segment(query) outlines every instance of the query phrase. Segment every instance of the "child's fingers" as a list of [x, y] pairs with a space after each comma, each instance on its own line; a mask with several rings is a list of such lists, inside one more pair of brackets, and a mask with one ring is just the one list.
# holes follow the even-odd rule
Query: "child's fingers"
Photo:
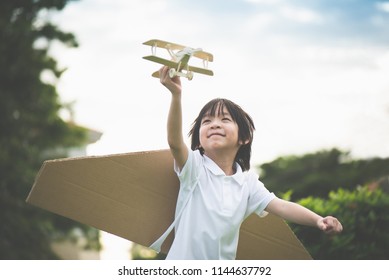
[[330, 216], [323, 219], [324, 227], [323, 231], [324, 230], [327, 233], [340, 233], [343, 229], [342, 224], [335, 218]]
[[160, 78], [160, 83], [164, 85], [171, 93], [180, 93], [181, 91], [181, 86], [180, 77], [178, 76], [173, 77], [175, 78], [170, 78], [169, 71], [169, 67], [165, 66], [164, 66], [159, 70]]
[[163, 83], [166, 79], [168, 70], [169, 70], [167, 66], [164, 66], [160, 68], [159, 71], [160, 77], [160, 81]]

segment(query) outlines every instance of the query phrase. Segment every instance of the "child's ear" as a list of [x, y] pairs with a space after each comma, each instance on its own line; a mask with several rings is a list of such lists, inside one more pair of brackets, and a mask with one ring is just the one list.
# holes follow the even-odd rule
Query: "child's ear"
[[247, 139], [245, 141], [239, 140], [238, 144], [239, 142], [239, 145], [246, 145], [251, 141]]

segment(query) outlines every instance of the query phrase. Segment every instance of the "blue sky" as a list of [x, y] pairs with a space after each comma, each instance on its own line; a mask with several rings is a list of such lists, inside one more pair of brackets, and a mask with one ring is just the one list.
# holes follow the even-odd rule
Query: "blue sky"
[[214, 54], [215, 62], [208, 64], [215, 73], [214, 77], [195, 75], [193, 81], [183, 81], [184, 131], [188, 131], [191, 123], [205, 103], [214, 97], [226, 97], [238, 103], [252, 115], [257, 128], [253, 148], [253, 165], [287, 154], [301, 154], [334, 147], [350, 151], [355, 157], [389, 156], [389, 78], [389, 1], [344, 0], [340, 1], [274, 0], [215, 0], [209, 1], [147, 0], [82, 0], [70, 4], [53, 18], [62, 28], [75, 34], [80, 42], [80, 48], [70, 50], [57, 45], [53, 45], [53, 54], [67, 70], [58, 86], [62, 101], [67, 102], [75, 101], [75, 120], [81, 124], [104, 132], [103, 138], [89, 149], [90, 154], [106, 154], [166, 148], [166, 118], [169, 102], [169, 93], [150, 74], [160, 66], [141, 59], [151, 51], [141, 43], [149, 39], [157, 38], [206, 50]]
[[268, 27], [266, 31], [280, 33], [291, 32], [300, 36], [316, 40], [322, 38], [327, 39], [331, 41], [335, 39], [348, 40], [362, 43], [388, 43], [389, 37], [389, 32], [387, 28], [389, 21], [388, 17], [389, 7], [388, 1], [348, 0], [316, 0], [312, 1], [302, 0], [291, 0], [287, 1], [277, 0], [231, 0], [193, 1], [186, 0], [182, 1], [169, 1], [171, 7], [180, 7], [183, 13], [202, 13], [217, 20], [221, 17], [229, 17], [231, 24], [236, 24], [248, 17], [264, 14], [270, 14], [274, 16], [274, 20]]

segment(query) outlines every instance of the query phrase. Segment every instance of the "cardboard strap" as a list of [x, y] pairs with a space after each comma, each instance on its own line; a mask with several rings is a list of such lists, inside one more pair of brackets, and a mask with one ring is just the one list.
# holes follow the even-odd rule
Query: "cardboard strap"
[[200, 184], [199, 181], [199, 177], [198, 177], [195, 184], [193, 186], [190, 190], [178, 214], [179, 215], [176, 215], [174, 220], [172, 223], [164, 233], [152, 244], [148, 247], [150, 248], [158, 252], [158, 254], [161, 250], [161, 247], [165, 240], [169, 235], [171, 231], [172, 231], [183, 212], [188, 202], [192, 196], [192, 194], [196, 186]]

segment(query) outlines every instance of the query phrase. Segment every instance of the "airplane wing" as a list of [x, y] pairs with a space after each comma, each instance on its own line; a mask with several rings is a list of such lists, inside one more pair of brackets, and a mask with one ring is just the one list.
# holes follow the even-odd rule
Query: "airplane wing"
[[162, 48], [173, 50], [182, 50], [186, 47], [181, 45], [169, 42], [155, 39], [153, 39], [148, 41], [147, 41], [142, 44], [146, 45], [153, 46], [157, 47]]
[[[192, 71], [198, 73], [207, 75], [212, 76], [214, 75], [212, 70], [197, 67], [189, 66], [189, 71]], [[159, 78], [160, 76], [159, 71], [155, 71], [152, 75], [152, 77]]]
[[[146, 56], [142, 58], [148, 60], [167, 66], [170, 68], [177, 68], [179, 63], [174, 61], [162, 58], [152, 55], [150, 56]], [[207, 75], [212, 76], [214, 75], [213, 71], [203, 68], [192, 66], [188, 66], [188, 68], [186, 67], [184, 67], [186, 71], [187, 70], [192, 71], [198, 73]], [[159, 71], [157, 71], [152, 74], [153, 77], [159, 78]]]
[[[183, 50], [187, 47], [182, 45], [181, 45], [165, 41], [161, 40], [153, 39], [142, 43], [145, 45], [173, 50]], [[213, 55], [210, 53], [202, 51], [201, 51], [194, 53], [193, 56], [211, 62], [213, 61]]]
[[188, 70], [191, 71], [198, 73], [207, 75], [212, 76], [214, 75], [213, 71], [208, 69], [197, 67], [192, 66], [188, 66]]
[[171, 60], [166, 59], [152, 55], [148, 56], [143, 57], [143, 59], [149, 60], [154, 62], [168, 66], [170, 68], [177, 68], [178, 64], [178, 63]]
[[200, 52], [196, 52], [192, 55], [195, 57], [211, 62], [213, 61], [213, 55], [210, 53], [202, 51], [198, 51]]
[[160, 74], [159, 71], [154, 71], [156, 72], [152, 73], [152, 77], [159, 78], [160, 78]]

